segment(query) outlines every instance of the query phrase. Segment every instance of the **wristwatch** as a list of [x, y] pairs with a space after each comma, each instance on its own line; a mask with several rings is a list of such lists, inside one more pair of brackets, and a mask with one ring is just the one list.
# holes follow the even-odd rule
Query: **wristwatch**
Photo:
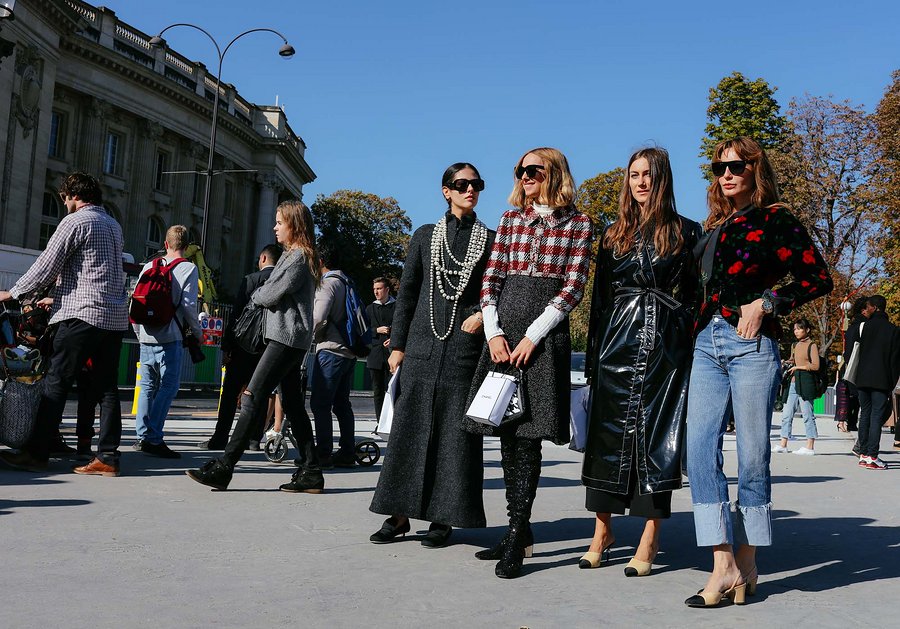
[[761, 308], [763, 312], [767, 315], [773, 314], [775, 307], [774, 296], [771, 290], [767, 289], [762, 293], [762, 303]]

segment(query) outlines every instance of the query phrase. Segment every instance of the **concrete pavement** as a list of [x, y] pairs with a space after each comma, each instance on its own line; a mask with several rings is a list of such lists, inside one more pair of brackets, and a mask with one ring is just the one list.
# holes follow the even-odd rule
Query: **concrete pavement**
[[[665, 523], [661, 550], [650, 578], [625, 579], [622, 572], [638, 540], [643, 521], [622, 516], [613, 519], [617, 538], [610, 563], [594, 571], [576, 568], [593, 530], [593, 516], [583, 509], [584, 495], [579, 479], [580, 454], [545, 443], [543, 476], [534, 509], [535, 557], [525, 562], [524, 577], [508, 581], [493, 576], [493, 563], [475, 560], [473, 552], [494, 542], [504, 531], [505, 506], [497, 440], [485, 440], [487, 530], [454, 530], [451, 546], [430, 550], [419, 545], [416, 534], [391, 545], [372, 545], [367, 538], [384, 519], [367, 511], [380, 466], [327, 472], [325, 495], [279, 493], [276, 487], [290, 477], [292, 466], [267, 463], [261, 453], [247, 452], [227, 493], [210, 491], [187, 478], [183, 472], [210, 457], [195, 446], [213, 430], [214, 400], [178, 399], [167, 424], [169, 445], [183, 453], [181, 461], [158, 460], [132, 451], [133, 419], [126, 418], [121, 478], [84, 477], [69, 473], [69, 461], [55, 461], [46, 475], [0, 470], [0, 533], [3, 571], [0, 575], [0, 627], [248, 627], [260, 625], [302, 627], [715, 627], [750, 624], [777, 627], [813, 622], [820, 627], [894, 626], [900, 585], [900, 453], [891, 450], [891, 436], [885, 432], [882, 442], [889, 471], [860, 470], [849, 452], [852, 442], [836, 431], [832, 418], [819, 418], [818, 456], [772, 455], [775, 546], [759, 551], [760, 586], [748, 605], [706, 610], [687, 609], [682, 601], [703, 586], [712, 555], [695, 547], [688, 488], [675, 493], [672, 519]], [[353, 398], [360, 437], [375, 426], [371, 398]], [[735, 442], [726, 437], [726, 467], [734, 492]], [[424, 533], [428, 525], [414, 521], [414, 531]]]

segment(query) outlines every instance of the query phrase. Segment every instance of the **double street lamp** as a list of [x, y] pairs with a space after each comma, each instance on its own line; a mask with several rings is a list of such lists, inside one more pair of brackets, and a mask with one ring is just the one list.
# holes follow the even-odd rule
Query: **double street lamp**
[[[166, 45], [161, 36], [170, 29], [183, 26], [192, 28], [201, 32], [207, 36], [215, 47], [218, 55], [218, 67], [216, 75], [211, 128], [209, 144], [209, 154], [206, 172], [206, 185], [203, 206], [203, 221], [201, 235], [201, 249], [205, 252], [206, 246], [212, 178], [214, 174], [213, 165], [217, 134], [218, 114], [220, 94], [220, 88], [223, 60], [228, 51], [237, 40], [249, 34], [259, 32], [267, 32], [274, 33], [282, 39], [283, 43], [278, 52], [280, 56], [287, 58], [291, 57], [295, 54], [295, 50], [288, 42], [284, 35], [274, 29], [266, 28], [256, 28], [245, 31], [236, 36], [222, 49], [214, 37], [206, 30], [196, 25], [189, 23], [177, 23], [166, 27], [150, 40], [149, 44], [155, 48], [160, 48]], [[0, 3], [14, 3], [15, 0], [0, 0]]]

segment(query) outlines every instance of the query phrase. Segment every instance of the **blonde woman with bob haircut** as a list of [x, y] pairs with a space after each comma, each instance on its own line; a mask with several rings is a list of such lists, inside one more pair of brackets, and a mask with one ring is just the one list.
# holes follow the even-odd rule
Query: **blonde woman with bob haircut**
[[[211, 460], [196, 470], [189, 470], [185, 473], [198, 483], [222, 490], [227, 489], [235, 467], [247, 447], [254, 427], [261, 423], [263, 414], [267, 411], [269, 394], [281, 383], [282, 403], [285, 414], [293, 419], [307, 417], [302, 408], [305, 402], [300, 388], [301, 368], [312, 339], [313, 318], [312, 311], [316, 287], [321, 283], [320, 265], [315, 247], [313, 220], [309, 209], [297, 199], [280, 203], [277, 209], [274, 229], [276, 240], [285, 250], [266, 282], [252, 293], [248, 307], [264, 308], [264, 335], [266, 345], [242, 398], [241, 411], [237, 424], [221, 458]], [[315, 449], [311, 423], [308, 418], [292, 425], [302, 461], [290, 482], [280, 486], [280, 490], [290, 492], [323, 493], [324, 481]]]
[[[757, 580], [756, 547], [772, 545], [770, 449], [769, 437], [776, 393], [782, 376], [778, 340], [782, 329], [778, 319], [805, 303], [830, 292], [833, 286], [827, 266], [804, 227], [780, 201], [775, 174], [762, 147], [750, 137], [740, 137], [717, 144], [711, 165], [713, 180], [708, 191], [709, 214], [706, 224], [707, 234], [694, 251], [699, 260], [703, 293], [694, 327], [695, 339], [688, 397], [687, 424], [687, 465], [692, 497], [697, 545], [713, 547], [713, 570], [702, 590], [684, 602], [691, 607], [715, 607], [726, 598], [740, 605], [755, 592]], [[733, 411], [738, 462], [737, 503], [730, 503], [728, 481], [723, 471], [722, 438]], [[789, 275], [790, 282], [779, 285]]]
[[466, 428], [472, 432], [499, 436], [509, 516], [509, 529], [497, 546], [476, 553], [478, 559], [498, 560], [494, 573], [501, 578], [519, 577], [524, 556], [530, 556], [533, 543], [530, 520], [541, 469], [541, 442], [545, 439], [561, 445], [569, 441], [570, 378], [571, 346], [568, 315], [582, 299], [588, 273], [592, 228], [589, 219], [574, 208], [575, 185], [565, 156], [554, 148], [536, 148], [525, 153], [513, 166], [514, 186], [509, 201], [515, 208], [503, 213], [482, 283], [480, 298], [488, 346], [482, 354], [469, 396], [470, 402], [489, 371], [513, 368], [524, 370], [526, 376], [520, 387], [528, 407], [523, 417], [495, 428], [466, 419]]
[[618, 219], [604, 232], [596, 259], [585, 372], [591, 379], [591, 408], [582, 477], [586, 490], [586, 508], [596, 514], [595, 531], [589, 550], [579, 561], [580, 568], [597, 568], [614, 541], [611, 514], [629, 514], [647, 519], [643, 533], [624, 575], [632, 577], [649, 575], [658, 550], [661, 521], [671, 516], [672, 491], [681, 487], [683, 438], [692, 351], [691, 334], [697, 279], [692, 250], [701, 234], [700, 226], [676, 212], [673, 179], [667, 151], [653, 146], [634, 152], [628, 163], [620, 195]]

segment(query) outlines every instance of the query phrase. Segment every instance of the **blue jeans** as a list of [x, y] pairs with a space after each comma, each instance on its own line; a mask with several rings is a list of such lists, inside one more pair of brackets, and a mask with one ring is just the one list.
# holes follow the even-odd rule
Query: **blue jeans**
[[177, 394], [180, 382], [180, 375], [183, 353], [181, 340], [163, 344], [140, 344], [140, 364], [141, 386], [138, 398], [136, 420], [136, 431], [138, 439], [153, 444], [163, 443], [163, 427], [172, 402]]
[[792, 425], [798, 402], [803, 416], [805, 428], [805, 435], [807, 439], [814, 439], [818, 438], [816, 422], [816, 418], [813, 411], [813, 403], [800, 397], [796, 390], [796, 380], [792, 378], [790, 386], [788, 397], [783, 410], [780, 435], [782, 439], [789, 440], [792, 438]]
[[332, 455], [333, 437], [332, 410], [338, 421], [340, 432], [339, 448], [342, 453], [353, 453], [355, 449], [355, 420], [350, 400], [350, 392], [357, 358], [348, 358], [323, 350], [317, 352], [312, 371], [310, 405], [314, 418], [315, 426], [317, 451], [320, 457], [328, 457]]
[[[696, 340], [689, 388], [687, 418], [687, 465], [692, 497], [697, 544], [702, 547], [736, 543], [757, 546], [771, 545], [771, 479], [769, 466], [771, 453], [769, 438], [774, 403], [781, 376], [780, 356], [777, 343], [772, 338], [743, 339], [725, 319], [716, 315], [700, 333]], [[729, 499], [728, 482], [723, 470], [723, 437], [732, 409], [734, 413], [738, 460], [737, 501], [732, 509]]]

